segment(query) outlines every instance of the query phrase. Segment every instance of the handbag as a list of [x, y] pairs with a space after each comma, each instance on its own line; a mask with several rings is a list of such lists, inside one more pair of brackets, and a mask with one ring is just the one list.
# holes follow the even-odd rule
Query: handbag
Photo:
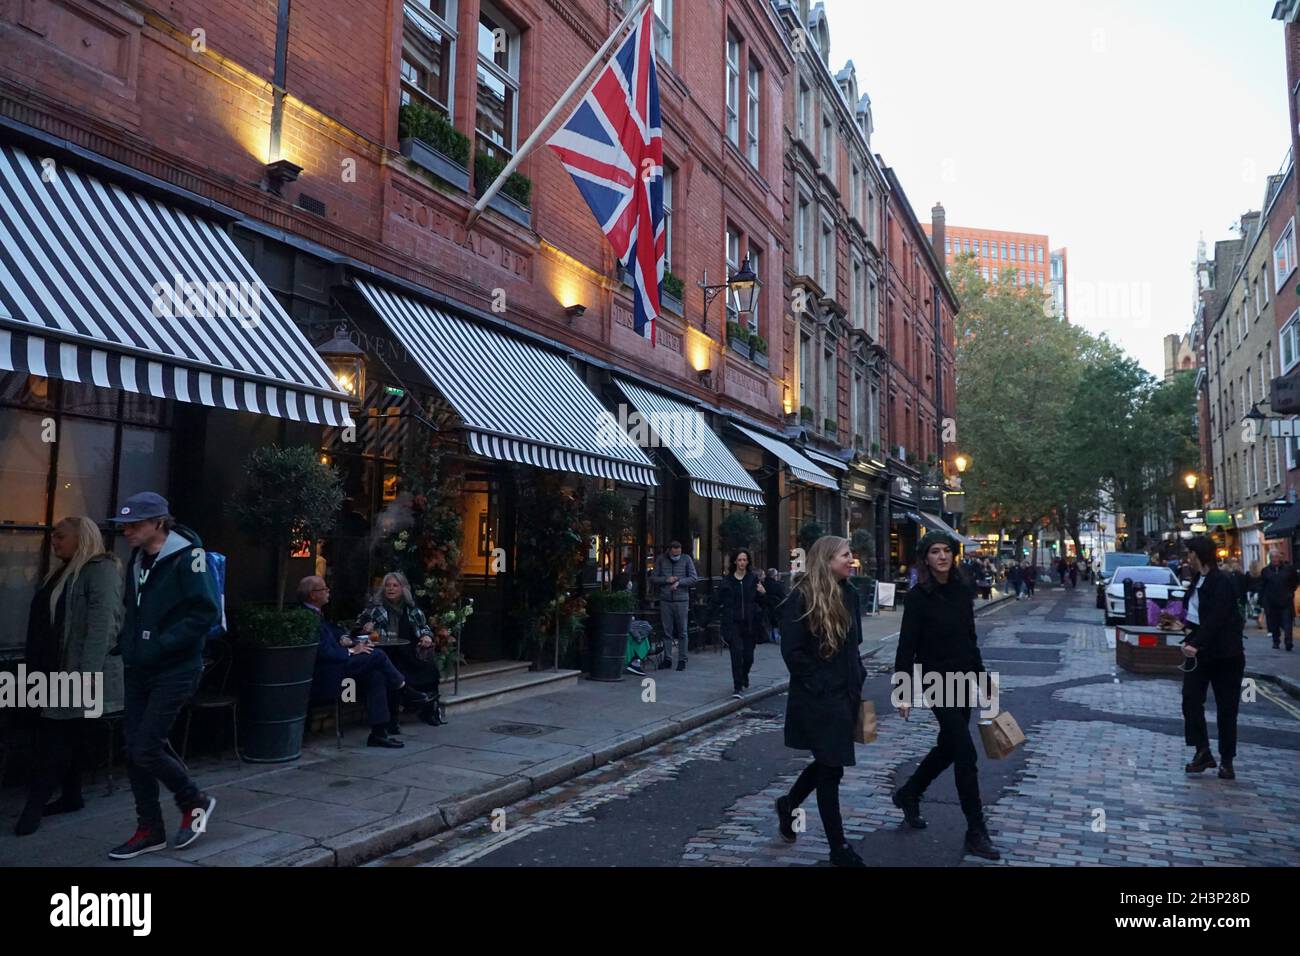
[[873, 701], [861, 700], [859, 706], [854, 732], [854, 739], [856, 743], [867, 744], [873, 742], [877, 736], [877, 717]]

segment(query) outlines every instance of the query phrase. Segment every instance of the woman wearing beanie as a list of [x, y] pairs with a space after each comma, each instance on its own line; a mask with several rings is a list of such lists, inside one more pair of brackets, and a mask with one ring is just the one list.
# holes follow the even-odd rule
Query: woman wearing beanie
[[785, 746], [811, 752], [814, 760], [803, 770], [788, 793], [775, 801], [781, 838], [792, 843], [798, 838], [793, 828], [794, 811], [815, 789], [818, 809], [831, 850], [830, 859], [834, 866], [860, 867], [866, 865], [845, 840], [839, 803], [839, 786], [844, 767], [855, 765], [854, 733], [865, 675], [858, 652], [862, 639], [860, 606], [857, 591], [848, 584], [853, 562], [848, 539], [828, 535], [817, 539], [808, 552], [805, 573], [799, 578], [782, 607], [781, 652], [791, 675], [785, 727]]
[[[926, 534], [919, 546], [920, 563], [917, 587], [906, 595], [894, 673], [910, 676], [918, 663], [923, 673], [983, 673], [985, 669], [978, 647], [972, 604], [958, 576], [952, 572], [956, 541], [940, 531]], [[1001, 854], [992, 846], [983, 816], [977, 776], [977, 756], [969, 725], [971, 708], [969, 699], [966, 706], [953, 706], [957, 701], [943, 701], [932, 709], [939, 726], [938, 740], [908, 781], [893, 796], [893, 803], [903, 811], [906, 822], [915, 829], [927, 826], [919, 811], [919, 802], [929, 784], [953, 764], [961, 808], [967, 820], [965, 850], [987, 859], [998, 860]], [[911, 703], [899, 705], [900, 715], [908, 720]]]
[[1218, 777], [1235, 780], [1233, 765], [1236, 749], [1238, 708], [1245, 663], [1243, 642], [1244, 622], [1237, 605], [1236, 592], [1231, 578], [1218, 568], [1214, 545], [1210, 538], [1198, 537], [1188, 540], [1188, 563], [1195, 575], [1187, 605], [1186, 622], [1191, 628], [1183, 643], [1184, 669], [1182, 700], [1186, 743], [1195, 748], [1192, 761], [1185, 766], [1186, 773], [1199, 773], [1216, 766], [1210, 747], [1204, 711], [1208, 688], [1213, 687], [1216, 705], [1220, 755]]

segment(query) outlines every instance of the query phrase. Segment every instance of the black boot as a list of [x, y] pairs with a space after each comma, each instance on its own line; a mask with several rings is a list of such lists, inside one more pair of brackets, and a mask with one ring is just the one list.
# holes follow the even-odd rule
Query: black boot
[[48, 816], [78, 811], [84, 808], [84, 802], [80, 795], [71, 795], [65, 792], [57, 799], [45, 805], [43, 809], [43, 815]]
[[440, 705], [435, 701], [423, 706], [419, 712], [419, 719], [431, 726], [440, 726], [445, 722], [440, 713]]
[[790, 806], [790, 799], [787, 794], [777, 798], [775, 805], [778, 818], [778, 827], [781, 838], [788, 843], [794, 843], [797, 839], [797, 834], [793, 827], [793, 812]]
[[969, 826], [965, 839], [965, 851], [989, 860], [999, 860], [1001, 856], [1000, 852], [993, 846], [986, 827], [982, 823], [977, 826]]
[[911, 795], [903, 788], [901, 788], [892, 795], [892, 802], [903, 812], [906, 823], [913, 828], [920, 829], [927, 827], [927, 822], [921, 815], [919, 809], [919, 798]]
[[1205, 748], [1197, 751], [1194, 756], [1192, 761], [1185, 766], [1185, 771], [1190, 774], [1202, 772], [1207, 769], [1214, 769], [1217, 765], [1209, 749]]
[[25, 806], [15, 826], [15, 835], [24, 836], [34, 833], [40, 826], [43, 814], [43, 802], [29, 801]]
[[832, 865], [838, 867], [865, 867], [866, 865], [850, 844], [845, 843], [839, 847], [831, 849], [830, 860]]
[[1218, 776], [1221, 779], [1231, 780], [1235, 779], [1235, 772], [1230, 758], [1221, 758]]

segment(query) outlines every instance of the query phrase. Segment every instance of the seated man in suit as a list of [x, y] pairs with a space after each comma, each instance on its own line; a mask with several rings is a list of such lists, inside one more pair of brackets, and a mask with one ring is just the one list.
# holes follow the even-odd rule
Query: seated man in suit
[[404, 678], [382, 650], [374, 647], [368, 641], [351, 639], [344, 630], [329, 622], [323, 615], [323, 607], [329, 602], [329, 588], [320, 576], [307, 576], [298, 584], [298, 597], [302, 606], [320, 616], [320, 645], [313, 682], [312, 697], [315, 701], [337, 699], [345, 679], [352, 678], [365, 692], [371, 730], [367, 745], [375, 747], [400, 748], [405, 745], [395, 737], [401, 731], [394, 717], [390, 694], [400, 693], [407, 704], [419, 707], [429, 702], [428, 696], [407, 686]]

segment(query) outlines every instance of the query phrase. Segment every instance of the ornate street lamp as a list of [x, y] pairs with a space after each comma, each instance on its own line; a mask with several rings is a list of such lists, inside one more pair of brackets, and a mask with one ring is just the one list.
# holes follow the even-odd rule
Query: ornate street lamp
[[964, 472], [970, 463], [970, 459], [965, 454], [958, 454], [953, 461], [959, 474]]
[[1194, 490], [1198, 481], [1198, 476], [1194, 473], [1189, 472], [1184, 476], [1184, 480], [1189, 490], [1195, 491]]
[[365, 352], [354, 344], [348, 336], [346, 326], [339, 324], [330, 340], [316, 348], [317, 353], [322, 357], [334, 381], [350, 398], [354, 404], [360, 404], [365, 394]]
[[707, 317], [710, 304], [723, 291], [730, 291], [733, 308], [739, 313], [752, 313], [755, 299], [761, 283], [751, 266], [748, 254], [744, 259], [739, 269], [731, 274], [727, 282], [709, 286], [706, 268], [699, 286], [704, 292], [704, 309], [701, 330], [707, 333]]

